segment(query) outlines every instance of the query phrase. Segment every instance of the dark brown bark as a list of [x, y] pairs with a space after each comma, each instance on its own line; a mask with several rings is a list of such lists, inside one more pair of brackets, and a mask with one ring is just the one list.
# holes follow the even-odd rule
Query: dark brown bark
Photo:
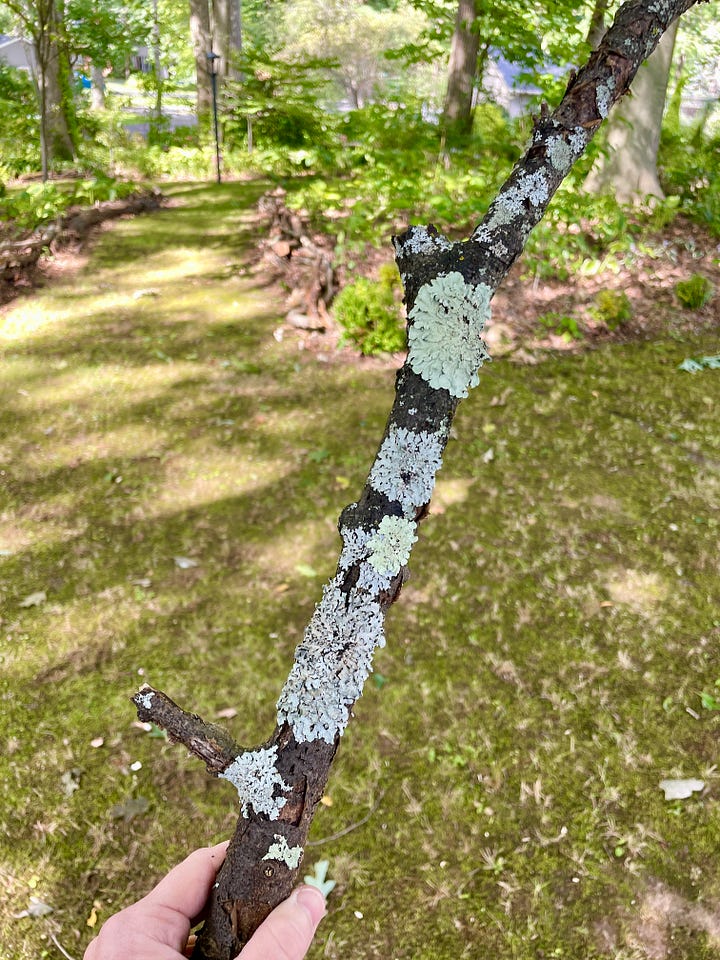
[[[434, 479], [460, 397], [465, 396], [483, 356], [481, 340], [461, 333], [480, 329], [472, 324], [523, 249], [532, 227], [541, 219], [555, 191], [614, 103], [625, 93], [640, 64], [647, 58], [672, 20], [692, 6], [695, 0], [634, 0], [622, 7], [598, 50], [570, 84], [558, 109], [537, 121], [531, 146], [516, 166], [470, 239], [452, 244], [431, 227], [412, 227], [393, 241], [405, 288], [410, 344], [408, 358], [397, 376], [395, 398], [377, 459], [359, 500], [342, 511], [339, 526], [344, 545], [335, 579], [329, 583], [296, 654], [295, 664], [278, 703], [278, 724], [269, 742], [239, 757], [242, 764], [256, 758], [268, 778], [258, 795], [253, 779], [236, 776], [244, 809], [210, 903], [210, 916], [193, 955], [196, 960], [228, 960], [235, 957], [259, 921], [289, 893], [301, 868], [270, 856], [270, 848], [279, 837], [295, 850], [304, 846], [314, 809], [321, 796], [338, 743], [353, 703], [347, 696], [335, 711], [324, 668], [343, 685], [346, 668], [365, 663], [368, 639], [382, 643], [381, 620], [398, 595], [405, 577], [407, 556], [398, 550], [388, 576], [383, 579], [383, 527], [413, 531], [426, 512]], [[448, 317], [460, 332], [457, 342], [431, 337], [431, 347], [443, 353], [437, 369], [425, 370], [420, 337], [433, 294], [440, 291], [436, 321], [444, 334]], [[451, 369], [454, 357], [464, 376], [438, 387]], [[143, 716], [159, 722], [151, 703]], [[474, 363], [467, 376], [463, 360], [470, 354]], [[315, 698], [333, 708], [317, 710]], [[230, 779], [231, 766], [219, 775]]]

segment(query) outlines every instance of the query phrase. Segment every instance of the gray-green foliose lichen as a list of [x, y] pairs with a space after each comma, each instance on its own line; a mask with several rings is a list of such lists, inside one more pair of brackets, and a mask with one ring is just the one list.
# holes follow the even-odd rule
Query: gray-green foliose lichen
[[267, 853], [263, 856], [262, 861], [275, 860], [284, 862], [290, 869], [295, 869], [299, 866], [303, 853], [303, 847], [298, 845], [290, 847], [285, 836], [278, 834], [274, 834], [274, 842], [269, 847]]
[[410, 367], [436, 389], [445, 389], [457, 398], [467, 397], [469, 388], [478, 384], [478, 368], [490, 358], [480, 335], [490, 312], [491, 288], [485, 284], [470, 285], [458, 271], [436, 277], [420, 288], [409, 315], [408, 360]]
[[371, 551], [368, 562], [378, 573], [394, 575], [408, 562], [413, 544], [418, 541], [415, 535], [416, 523], [403, 518], [391, 516], [384, 516], [381, 521], [377, 530], [368, 541], [368, 545]]
[[596, 103], [599, 116], [604, 119], [608, 116], [613, 100], [613, 94], [615, 90], [615, 79], [611, 76], [605, 81], [599, 84], [596, 89]]
[[136, 699], [144, 709], [149, 710], [152, 708], [152, 703], [154, 692], [152, 691], [146, 691], [143, 687], [139, 692]]
[[361, 694], [364, 683], [371, 670], [374, 648], [385, 645], [381, 606], [362, 589], [351, 589], [347, 594], [340, 589], [341, 581], [337, 576], [324, 589], [322, 600], [317, 606], [301, 642], [296, 650], [294, 663], [277, 704], [278, 724], [288, 723], [297, 741], [303, 742], [321, 739], [333, 744], [336, 736], [342, 734], [348, 722], [352, 706]]
[[547, 142], [547, 155], [550, 162], [553, 167], [560, 172], [565, 173], [570, 167], [574, 159], [572, 147], [560, 136], [551, 136]]
[[277, 745], [269, 748], [260, 748], [240, 754], [219, 776], [233, 784], [238, 791], [243, 817], [248, 818], [250, 805], [256, 814], [264, 814], [271, 820], [276, 820], [286, 801], [281, 794], [290, 791], [291, 787], [283, 781], [276, 767], [277, 755]]
[[416, 255], [424, 255], [452, 249], [452, 243], [439, 234], [431, 234], [425, 226], [410, 226], [402, 241], [396, 241], [396, 249], [400, 257]]
[[415, 431], [392, 425], [379, 451], [369, 476], [371, 486], [390, 500], [399, 503], [406, 518], [414, 519], [419, 508], [428, 503], [432, 495], [436, 474], [442, 464], [443, 436], [441, 432]]

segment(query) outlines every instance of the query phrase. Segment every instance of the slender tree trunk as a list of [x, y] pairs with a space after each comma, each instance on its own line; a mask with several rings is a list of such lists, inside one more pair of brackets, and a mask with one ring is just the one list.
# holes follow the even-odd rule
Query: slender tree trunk
[[155, 92], [154, 121], [157, 126], [160, 122], [162, 117], [162, 105], [163, 83], [161, 56], [161, 37], [158, 4], [158, 0], [153, 0], [152, 46], [153, 50], [154, 73], [155, 81]]
[[211, 52], [212, 42], [210, 12], [208, 0], [190, 0], [190, 29], [195, 62], [197, 90], [197, 112], [198, 120], [203, 123], [208, 123], [212, 107], [212, 95], [210, 63], [206, 55]]
[[218, 62], [218, 75], [224, 78], [237, 74], [237, 67], [233, 65], [242, 50], [241, 17], [240, 0], [211, 0], [213, 11], [213, 32], [217, 51], [221, 58]]
[[532, 229], [542, 218], [557, 189], [614, 105], [627, 91], [634, 75], [671, 22], [697, 0], [630, 0], [620, 11], [596, 53], [570, 82], [560, 106], [537, 117], [531, 144], [500, 190], [471, 237], [453, 242], [430, 226], [411, 227], [393, 240], [408, 310], [408, 356], [396, 379], [395, 398], [377, 455], [361, 495], [342, 512], [338, 526], [343, 543], [335, 577], [327, 584], [295, 655], [295, 661], [277, 703], [277, 723], [270, 739], [255, 748], [243, 749], [224, 730], [182, 710], [162, 693], [146, 685], [134, 697], [139, 719], [156, 723], [203, 761], [210, 772], [236, 787], [241, 809], [236, 831], [211, 894], [210, 912], [193, 954], [194, 960], [232, 960], [273, 906], [286, 898], [297, 881], [308, 831], [342, 734], [371, 669], [374, 650], [384, 645], [384, 617], [407, 577], [407, 565], [418, 525], [424, 519], [458, 404], [478, 381], [478, 369], [487, 357], [481, 335], [493, 295], [521, 253]]
[[92, 83], [91, 92], [91, 103], [92, 109], [100, 111], [105, 109], [106, 105], [105, 88], [105, 79], [102, 67], [93, 63], [91, 67], [91, 79]]
[[62, 21], [55, 0], [44, 0], [38, 6], [34, 49], [36, 69], [36, 84], [39, 102], [42, 175], [46, 180], [56, 162], [71, 162], [76, 154], [68, 112], [72, 109], [69, 85], [69, 65], [66, 61], [66, 52], [62, 43]]
[[243, 45], [242, 36], [242, 17], [241, 0], [229, 0], [229, 12], [228, 35], [229, 49], [228, 78], [235, 80], [241, 80], [241, 72], [238, 67], [237, 61], [242, 52]]
[[479, 42], [478, 34], [473, 28], [477, 18], [475, 0], [459, 0], [448, 68], [448, 82], [443, 114], [443, 125], [449, 139], [466, 136], [472, 129], [474, 84], [476, 79]]
[[663, 198], [664, 194], [659, 181], [657, 169], [657, 156], [669, 75], [677, 27], [676, 21], [665, 33], [653, 54], [639, 70], [633, 82], [630, 96], [625, 99], [608, 124], [607, 135], [607, 152], [592, 169], [585, 182], [585, 189], [597, 193], [610, 191], [622, 202], [641, 200], [649, 195]]
[[606, 28], [605, 20], [609, 4], [609, 0], [596, 0], [593, 10], [586, 40], [592, 51], [597, 49], [604, 35]]

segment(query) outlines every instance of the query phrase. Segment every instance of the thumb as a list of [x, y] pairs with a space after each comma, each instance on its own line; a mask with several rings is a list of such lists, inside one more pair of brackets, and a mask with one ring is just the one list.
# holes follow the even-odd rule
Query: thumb
[[302, 960], [305, 956], [320, 921], [326, 913], [324, 896], [317, 888], [310, 886], [301, 886], [292, 893], [288, 899], [275, 908], [254, 934], [239, 956], [236, 960]]

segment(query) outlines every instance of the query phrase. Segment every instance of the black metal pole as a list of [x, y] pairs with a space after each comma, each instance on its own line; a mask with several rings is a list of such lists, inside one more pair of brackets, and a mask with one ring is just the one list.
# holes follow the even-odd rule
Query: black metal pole
[[213, 106], [214, 132], [216, 151], [216, 163], [217, 183], [221, 184], [221, 168], [220, 149], [217, 104], [217, 76], [215, 70], [215, 64], [213, 60], [211, 63], [211, 79]]

